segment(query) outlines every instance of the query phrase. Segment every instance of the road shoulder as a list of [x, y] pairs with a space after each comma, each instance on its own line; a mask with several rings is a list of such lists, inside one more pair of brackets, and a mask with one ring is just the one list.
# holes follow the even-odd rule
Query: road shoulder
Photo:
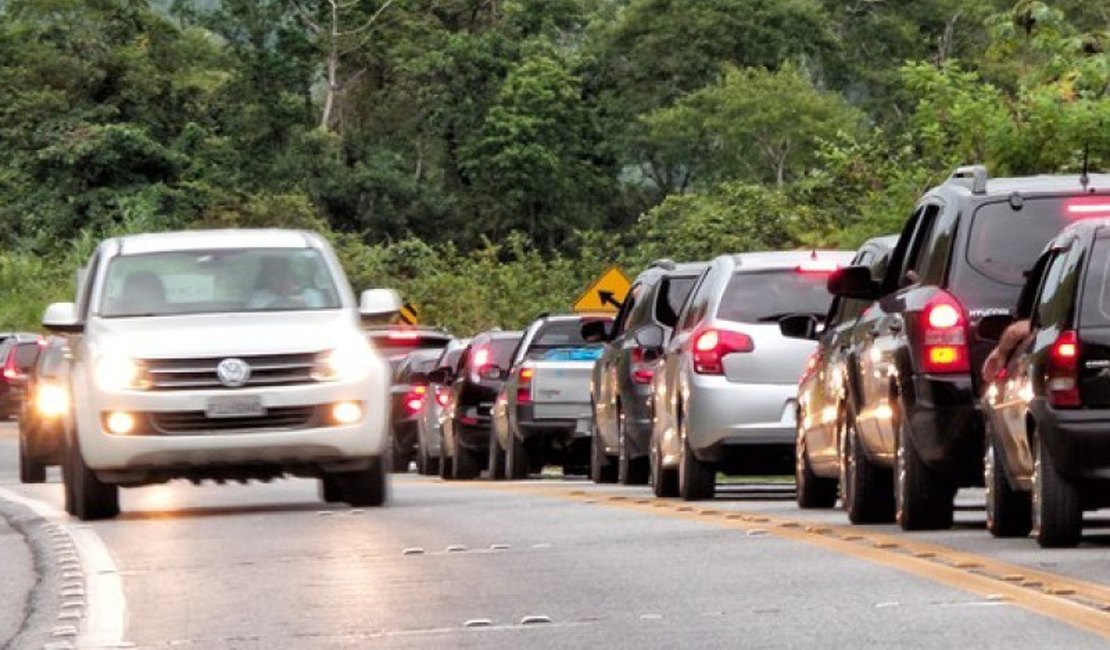
[[53, 637], [58, 620], [60, 597], [57, 587], [61, 577], [57, 561], [57, 553], [46, 528], [47, 522], [27, 507], [7, 500], [0, 496], [0, 593], [4, 594], [5, 607], [0, 609], [0, 648], [42, 647], [49, 642], [63, 641], [65, 637]]

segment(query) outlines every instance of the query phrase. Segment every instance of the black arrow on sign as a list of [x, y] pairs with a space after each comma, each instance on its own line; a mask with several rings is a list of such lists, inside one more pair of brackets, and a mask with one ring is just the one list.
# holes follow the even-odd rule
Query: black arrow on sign
[[616, 300], [613, 292], [609, 291], [600, 291], [599, 289], [598, 294], [601, 304], [608, 304], [619, 310], [622, 306], [622, 303]]

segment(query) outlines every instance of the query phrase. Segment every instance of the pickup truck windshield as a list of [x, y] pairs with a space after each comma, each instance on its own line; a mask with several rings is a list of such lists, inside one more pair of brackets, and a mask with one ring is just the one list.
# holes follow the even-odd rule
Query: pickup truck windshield
[[340, 300], [333, 277], [320, 252], [314, 249], [242, 249], [238, 250], [178, 251], [119, 256], [113, 259], [108, 268], [99, 312], [102, 317], [135, 317], [237, 312], [264, 312], [335, 309], [340, 308]]

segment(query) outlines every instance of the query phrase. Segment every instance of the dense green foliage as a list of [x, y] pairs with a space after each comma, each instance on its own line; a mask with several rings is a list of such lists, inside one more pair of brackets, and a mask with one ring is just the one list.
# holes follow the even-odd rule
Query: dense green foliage
[[396, 285], [429, 319], [466, 333], [494, 324], [518, 326], [539, 310], [565, 309], [593, 274], [615, 261], [632, 273], [653, 257], [688, 259], [769, 247], [854, 246], [868, 236], [895, 231], [919, 193], [961, 163], [983, 162], [997, 175], [1078, 171], [1086, 142], [1094, 169], [1110, 166], [1110, 11], [1085, 0], [1023, 0], [879, 2], [848, 0], [364, 0], [333, 6], [324, 0], [0, 0], [0, 327], [33, 327], [44, 303], [69, 294], [75, 269], [98, 239], [112, 234], [197, 227], [282, 226], [322, 230], [336, 242], [355, 286]]

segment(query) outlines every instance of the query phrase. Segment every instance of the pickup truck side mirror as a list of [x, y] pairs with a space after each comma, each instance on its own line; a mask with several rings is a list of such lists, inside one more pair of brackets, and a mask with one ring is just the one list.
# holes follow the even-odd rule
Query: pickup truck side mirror
[[812, 314], [797, 314], [783, 317], [779, 321], [780, 332], [787, 338], [814, 340], [818, 338], [820, 334], [820, 320]]
[[77, 316], [77, 311], [75, 303], [53, 303], [46, 308], [42, 320], [43, 327], [51, 332], [62, 333], [79, 333], [83, 331], [84, 325]]
[[840, 297], [873, 301], [881, 297], [881, 285], [871, 277], [871, 269], [866, 266], [860, 265], [845, 267], [837, 270], [830, 274], [827, 283], [828, 291], [832, 294]]
[[371, 289], [361, 293], [359, 308], [360, 315], [363, 319], [386, 317], [400, 311], [402, 304], [399, 294], [391, 289]]
[[1000, 341], [1004, 332], [1015, 320], [1013, 316], [1006, 314], [995, 314], [981, 318], [976, 327], [977, 336], [981, 339], [986, 340]]

